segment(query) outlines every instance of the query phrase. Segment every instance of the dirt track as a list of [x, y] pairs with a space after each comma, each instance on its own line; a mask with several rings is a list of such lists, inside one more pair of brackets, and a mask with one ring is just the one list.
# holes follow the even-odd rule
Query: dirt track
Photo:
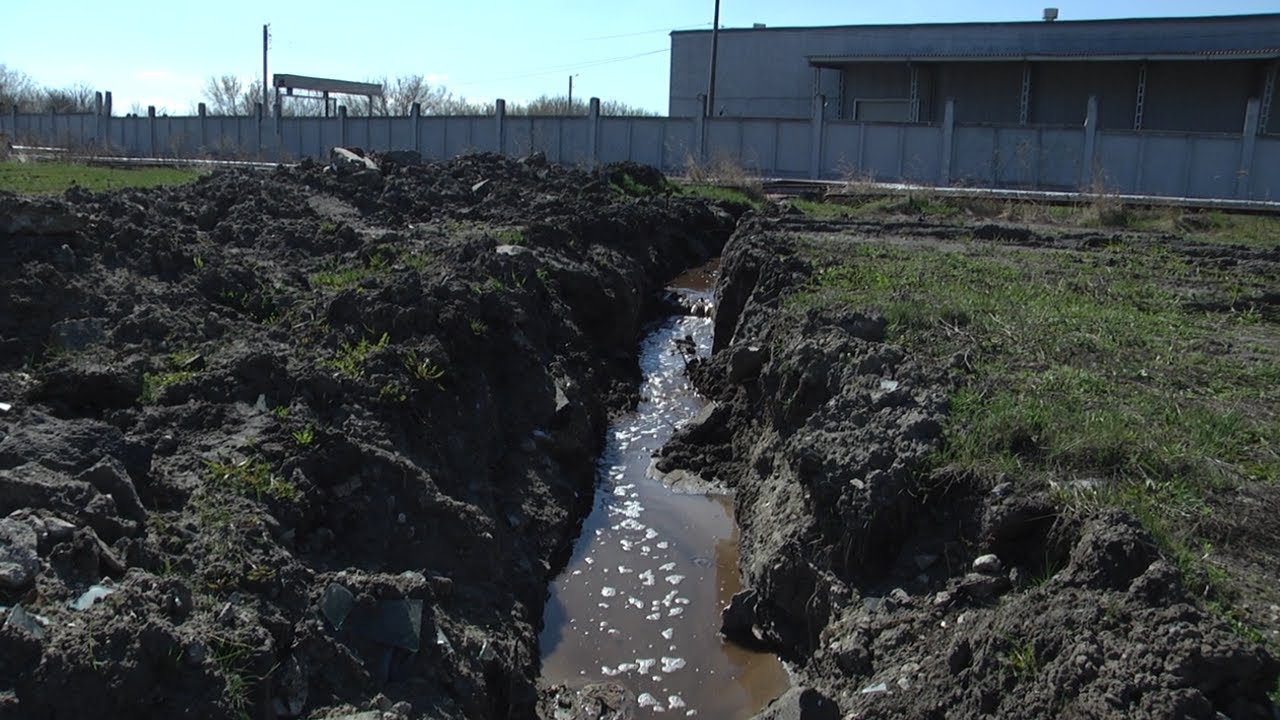
[[623, 198], [608, 188], [608, 176], [474, 155], [447, 164], [330, 172], [311, 163], [267, 174], [219, 173], [186, 187], [32, 200], [0, 194], [0, 401], [0, 496], [4, 553], [0, 605], [11, 607], [0, 635], [0, 717], [287, 717], [374, 709], [399, 717], [529, 717], [536, 701], [537, 633], [547, 582], [562, 562], [593, 491], [595, 457], [609, 413], [634, 403], [636, 341], [664, 280], [718, 252], [734, 219], [698, 200]]

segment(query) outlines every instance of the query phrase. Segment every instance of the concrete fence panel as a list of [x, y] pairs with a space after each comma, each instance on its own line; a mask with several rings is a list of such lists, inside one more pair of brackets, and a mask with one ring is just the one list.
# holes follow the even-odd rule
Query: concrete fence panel
[[663, 158], [662, 168], [667, 171], [683, 171], [696, 150], [695, 121], [691, 119], [671, 118], [664, 123]]
[[600, 117], [599, 122], [598, 149], [600, 162], [607, 163], [623, 161], [629, 159], [631, 152], [631, 125], [630, 118], [620, 117]]
[[1083, 131], [1079, 129], [1048, 128], [1041, 130], [1038, 156], [1038, 186], [1043, 189], [1065, 191], [1076, 191], [1082, 167], [1085, 140]]
[[664, 152], [666, 141], [665, 132], [667, 124], [661, 119], [639, 118], [628, 118], [630, 125], [630, 151], [628, 159], [634, 162], [650, 165], [666, 171]]
[[[516, 157], [542, 151], [551, 162], [583, 166], [626, 160], [652, 165], [670, 173], [684, 171], [690, 158], [728, 160], [760, 175], [797, 178], [858, 179], [1055, 190], [1080, 189], [1153, 195], [1280, 200], [1280, 137], [1250, 134], [1250, 125], [1242, 135], [1111, 130], [1088, 127], [1032, 127], [1005, 125], [874, 123], [834, 120], [818, 115], [821, 95], [810, 118], [779, 119], [752, 117], [679, 118], [578, 116], [454, 116], [353, 117], [340, 110], [338, 117], [209, 116], [202, 110], [198, 116], [111, 116], [108, 102], [101, 114], [0, 113], [0, 131], [17, 144], [92, 148], [132, 156], [165, 156], [279, 160], [326, 159], [332, 146], [349, 145], [373, 150], [416, 149], [428, 160], [443, 160], [470, 152], [503, 152]], [[1096, 102], [1090, 102], [1090, 117], [1096, 118]]]
[[1250, 179], [1251, 197], [1256, 200], [1263, 200], [1280, 201], [1280, 138], [1259, 138], [1255, 148], [1255, 156], [1253, 164], [1252, 175]]
[[955, 127], [952, 164], [953, 184], [960, 186], [971, 186], [994, 185], [996, 181], [996, 134], [993, 128], [980, 126], [960, 126]]
[[941, 169], [942, 129], [937, 126], [906, 126], [904, 130], [902, 152], [902, 178], [912, 183], [932, 183], [939, 175]]
[[1191, 180], [1186, 195], [1190, 197], [1232, 197], [1238, 174], [1241, 141], [1237, 138], [1218, 136], [1193, 136], [1194, 144], [1189, 154], [1191, 161], [1189, 176]]
[[1142, 150], [1140, 138], [1137, 134], [1129, 132], [1115, 132], [1099, 131], [1097, 138], [1098, 147], [1097, 164], [1090, 176], [1091, 180], [1085, 189], [1096, 192], [1131, 192], [1137, 185], [1139, 174], [1139, 164], [1142, 159]]
[[778, 170], [779, 175], [785, 177], [804, 177], [808, 174], [812, 137], [812, 128], [809, 120], [778, 120], [777, 125], [779, 165]]
[[1189, 153], [1194, 147], [1196, 139], [1186, 136], [1153, 136], [1141, 139], [1141, 155], [1142, 161], [1138, 169], [1136, 189], [1140, 192], [1150, 192], [1155, 194], [1175, 196], [1184, 195], [1189, 192], [1190, 169], [1194, 163]]
[[742, 140], [742, 121], [738, 119], [726, 118], [713, 118], [705, 121], [706, 143], [706, 156], [708, 160], [725, 159], [736, 161], [741, 158]]

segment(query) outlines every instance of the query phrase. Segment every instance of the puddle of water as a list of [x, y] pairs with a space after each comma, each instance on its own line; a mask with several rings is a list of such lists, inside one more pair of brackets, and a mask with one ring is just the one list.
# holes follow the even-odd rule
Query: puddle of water
[[[620, 682], [636, 692], [644, 716], [657, 712], [725, 719], [748, 718], [789, 686], [787, 672], [776, 657], [731, 646], [719, 638], [720, 611], [740, 588], [737, 533], [730, 497], [673, 493], [647, 473], [653, 456], [678, 426], [693, 417], [705, 402], [695, 394], [684, 374], [685, 359], [674, 342], [690, 335], [703, 355], [710, 346], [712, 329], [708, 318], [678, 317], [668, 319], [645, 339], [641, 346], [642, 400], [635, 413], [619, 420], [609, 431], [593, 511], [586, 520], [568, 567], [552, 586], [541, 637], [544, 681], [579, 686], [601, 681]], [[694, 301], [711, 301], [704, 272], [675, 287]]]

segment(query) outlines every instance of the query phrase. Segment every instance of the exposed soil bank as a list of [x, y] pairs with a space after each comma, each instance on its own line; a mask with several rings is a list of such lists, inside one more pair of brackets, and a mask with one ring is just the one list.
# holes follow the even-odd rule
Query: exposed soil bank
[[[740, 588], [737, 534], [730, 497], [682, 486], [679, 477], [665, 478], [678, 486], [673, 490], [650, 470], [653, 456], [677, 427], [692, 420], [705, 403], [690, 387], [685, 364], [694, 357], [708, 355], [711, 343], [710, 292], [703, 270], [688, 278], [703, 287], [694, 291], [679, 279], [671, 285], [684, 311], [657, 324], [641, 343], [642, 399], [635, 412], [616, 419], [609, 429], [593, 508], [563, 575], [553, 583], [542, 636], [543, 680], [576, 689], [607, 682], [621, 687], [624, 706], [638, 717], [660, 713], [742, 720], [754, 714], [788, 687], [787, 673], [776, 657], [723, 642], [719, 634], [720, 610]], [[582, 694], [559, 692], [548, 715], [574, 716]]]
[[0, 606], [0, 718], [316, 717], [357, 710], [387, 717], [533, 717], [546, 584], [568, 557], [575, 527], [590, 506], [596, 461], [609, 414], [634, 405], [639, 375], [634, 352], [654, 295], [671, 276], [714, 255], [733, 227], [733, 218], [699, 200], [621, 198], [602, 176], [483, 155], [422, 167], [402, 153], [369, 170], [358, 166], [334, 172], [309, 164], [268, 174], [218, 173], [186, 187], [32, 200], [0, 194], [0, 515]]
[[885, 341], [885, 320], [834, 307], [784, 313], [783, 300], [811, 279], [813, 271], [778, 224], [755, 220], [741, 226], [726, 248], [716, 293], [715, 354], [694, 369], [698, 387], [715, 402], [699, 421], [683, 428], [665, 448], [662, 469], [682, 468], [735, 487], [746, 589], [725, 613], [725, 633], [744, 643], [774, 650], [800, 665], [798, 681], [815, 690], [796, 690], [762, 715], [771, 717], [954, 718], [982, 717], [1272, 718], [1269, 699], [1280, 667], [1266, 650], [1233, 634], [1226, 623], [1202, 610], [1188, 593], [1178, 572], [1135, 519], [1115, 510], [1082, 517], [1063, 517], [1048, 494], [1030, 485], [973, 477], [930, 467], [929, 458], [941, 443], [948, 393], [959, 383], [962, 364], [926, 364]]

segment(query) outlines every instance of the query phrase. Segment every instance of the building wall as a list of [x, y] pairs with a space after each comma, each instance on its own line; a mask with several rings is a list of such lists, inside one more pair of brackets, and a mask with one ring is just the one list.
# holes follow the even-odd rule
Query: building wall
[[[922, 122], [938, 122], [945, 98], [955, 97], [959, 123], [1018, 123], [1023, 56], [1039, 53], [1075, 54], [1205, 52], [1218, 59], [1233, 47], [1280, 47], [1280, 14], [1260, 16], [1081, 22], [755, 29], [725, 30], [720, 33], [715, 115], [719, 116], [809, 118], [814, 92], [827, 96], [827, 119], [853, 119], [856, 98], [909, 96], [905, 62], [850, 62], [841, 69], [814, 70], [806, 57], [918, 53]], [[1150, 62], [1143, 128], [1205, 132], [1239, 132], [1248, 98], [1261, 96], [1266, 61], [1211, 60]], [[1091, 93], [1099, 98], [1100, 126], [1105, 129], [1133, 129], [1138, 61], [1033, 61], [1029, 123], [1071, 127], [1083, 122], [1083, 106]], [[707, 92], [711, 32], [699, 31], [672, 33], [669, 114], [686, 118], [702, 111], [696, 97]], [[1010, 61], [930, 62], [928, 57], [950, 54], [957, 56], [1010, 55]], [[1273, 132], [1280, 128], [1274, 111], [1268, 129]]]

